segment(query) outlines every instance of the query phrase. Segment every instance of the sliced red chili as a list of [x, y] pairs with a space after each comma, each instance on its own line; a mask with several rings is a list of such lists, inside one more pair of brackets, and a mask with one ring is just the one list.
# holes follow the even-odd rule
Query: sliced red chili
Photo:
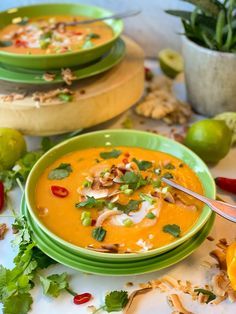
[[78, 305], [83, 304], [89, 302], [91, 300], [92, 296], [90, 293], [82, 293], [84, 294], [79, 294], [74, 296], [74, 300], [73, 298], [74, 304], [76, 304]]
[[28, 46], [27, 41], [22, 40], [18, 39], [15, 41], [15, 45], [16, 47], [20, 47], [27, 48]]
[[216, 185], [221, 188], [221, 189], [226, 191], [229, 192], [236, 194], [236, 179], [227, 178], [223, 177], [218, 177], [216, 178], [215, 179]]
[[0, 180], [0, 213], [3, 208], [4, 206], [5, 195], [4, 194], [4, 186], [2, 182]]
[[96, 222], [96, 219], [92, 219], [91, 224], [91, 226], [95, 226]]
[[61, 198], [64, 198], [68, 196], [69, 192], [66, 188], [59, 186], [51, 186], [51, 190], [53, 194], [54, 195]]
[[121, 161], [125, 164], [128, 164], [129, 162], [127, 158], [125, 158]]

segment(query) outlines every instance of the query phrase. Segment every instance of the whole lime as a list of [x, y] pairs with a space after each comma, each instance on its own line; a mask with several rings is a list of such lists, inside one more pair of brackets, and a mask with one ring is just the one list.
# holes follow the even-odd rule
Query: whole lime
[[188, 147], [201, 157], [204, 161], [212, 163], [216, 163], [221, 159], [226, 156], [230, 149], [231, 145], [232, 137], [232, 133], [231, 131], [224, 121], [206, 119], [195, 123], [190, 127], [187, 133], [184, 144]]
[[0, 128], [0, 170], [10, 169], [10, 168], [14, 166], [15, 162], [26, 152], [26, 143], [23, 136], [19, 131], [9, 128]]

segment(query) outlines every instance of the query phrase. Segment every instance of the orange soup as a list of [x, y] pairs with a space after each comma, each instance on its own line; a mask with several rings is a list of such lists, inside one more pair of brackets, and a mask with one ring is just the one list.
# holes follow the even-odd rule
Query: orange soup
[[169, 244], [185, 234], [196, 222], [202, 210], [202, 204], [191, 197], [166, 185], [161, 181], [162, 177], [170, 178], [188, 188], [201, 194], [203, 193], [203, 188], [197, 176], [188, 166], [178, 159], [166, 153], [139, 148], [129, 147], [118, 147], [114, 148], [93, 148], [73, 152], [60, 158], [44, 171], [37, 184], [35, 192], [37, 209], [36, 213], [44, 225], [55, 234], [61, 238], [75, 245], [103, 252], [114, 252], [118, 253], [131, 252], [143, 252]]
[[83, 49], [87, 49], [104, 43], [110, 40], [113, 36], [113, 31], [107, 24], [101, 21], [89, 24], [85, 24], [70, 26], [68, 26], [64, 23], [71, 23], [82, 20], [89, 19], [82, 16], [70, 17], [72, 16], [44, 16], [40, 17], [27, 19], [27, 17], [16, 19], [10, 24], [0, 30], [0, 49], [9, 52], [23, 54], [48, 54], [63, 53], [73, 51], [77, 51]]

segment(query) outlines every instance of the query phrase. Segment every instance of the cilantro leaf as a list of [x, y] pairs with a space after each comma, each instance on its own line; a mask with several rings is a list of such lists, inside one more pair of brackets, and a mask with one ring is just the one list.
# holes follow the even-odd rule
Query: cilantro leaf
[[67, 273], [63, 273], [61, 274], [54, 274], [49, 276], [45, 278], [45, 277], [40, 276], [40, 281], [43, 288], [43, 293], [48, 296], [53, 297], [58, 297], [60, 294], [60, 292], [68, 287], [68, 275]]
[[139, 209], [139, 206], [142, 201], [140, 200], [128, 200], [130, 201], [126, 204], [114, 203], [114, 207], [115, 207], [119, 208], [117, 209], [122, 211], [126, 214], [129, 214], [130, 212], [135, 211]]
[[0, 172], [0, 181], [2, 181], [4, 185], [4, 188], [5, 192], [11, 191], [13, 187], [14, 187], [16, 183], [15, 179], [15, 175], [14, 171], [8, 170], [3, 170], [1, 171]]
[[3, 303], [4, 307], [3, 310], [3, 314], [26, 314], [30, 311], [33, 300], [30, 294], [28, 293], [23, 293], [25, 294], [13, 295], [6, 299], [7, 300]]
[[179, 226], [175, 224], [167, 224], [169, 225], [165, 225], [163, 228], [163, 231], [166, 233], [168, 233], [172, 235], [177, 238], [178, 237], [180, 236], [181, 230]]
[[13, 168], [14, 173], [15, 171], [15, 176], [19, 178], [21, 181], [25, 182], [30, 172], [34, 165], [42, 155], [43, 153], [40, 151], [32, 151], [34, 152], [29, 152], [27, 153], [20, 159], [16, 162], [14, 167]]
[[100, 35], [96, 33], [90, 33], [86, 36], [86, 40], [95, 39], [101, 38], [100, 37]]
[[98, 227], [92, 230], [92, 237], [98, 241], [101, 242], [103, 241], [106, 235], [106, 230], [102, 227]]
[[207, 304], [215, 299], [216, 299], [216, 295], [212, 292], [208, 290], [199, 288], [200, 289], [194, 289], [194, 292], [197, 292], [198, 295], [201, 293], [204, 295], [208, 296]]
[[146, 218], [151, 219], [155, 219], [156, 217], [156, 215], [151, 212], [149, 212], [148, 214], [147, 212]]
[[164, 169], [172, 170], [176, 168], [175, 167], [172, 163], [167, 163], [164, 167]]
[[102, 152], [100, 153], [100, 157], [106, 160], [106, 159], [117, 158], [121, 155], [122, 152], [119, 150], [113, 149], [112, 151], [106, 152]]
[[155, 203], [156, 202], [154, 198], [153, 197], [149, 195], [144, 193], [141, 193], [139, 194], [141, 199], [144, 201], [146, 201], [150, 203], [151, 204]]
[[129, 188], [135, 190], [141, 187], [146, 185], [149, 182], [140, 175], [142, 174], [137, 174], [133, 172], [127, 172], [120, 178], [122, 183], [127, 184], [128, 184]]
[[127, 291], [112, 291], [112, 292], [105, 296], [105, 309], [107, 312], [120, 311], [127, 305], [128, 301], [128, 295]]
[[170, 172], [166, 172], [162, 177], [166, 178], [167, 179], [173, 179], [174, 178], [172, 174]]
[[54, 141], [49, 137], [43, 137], [41, 141], [41, 147], [43, 152], [47, 152], [49, 150], [58, 143], [54, 142], [56, 141]]
[[100, 200], [95, 199], [92, 195], [92, 197], [88, 196], [86, 196], [86, 200], [82, 202], [78, 203], [77, 203], [74, 205], [78, 208], [86, 208], [90, 209], [93, 208], [97, 208], [99, 209], [103, 207], [104, 205], [105, 207], [106, 201], [103, 199], [98, 199]]
[[8, 47], [13, 45], [13, 42], [11, 41], [4, 41], [0, 40], [0, 47]]
[[53, 180], [61, 180], [69, 176], [72, 171], [72, 168], [70, 164], [68, 163], [61, 163], [58, 167], [50, 171], [48, 175], [48, 179]]
[[34, 259], [37, 263], [37, 267], [40, 269], [43, 269], [48, 267], [53, 264], [56, 264], [57, 262], [49, 257], [50, 256], [45, 255], [41, 250], [36, 247], [35, 247], [32, 249], [33, 251], [32, 255]]
[[143, 170], [144, 171], [152, 167], [152, 162], [143, 160], [141, 161], [140, 161], [135, 158], [133, 158], [133, 160], [137, 165], [139, 169], [139, 170]]
[[68, 93], [63, 93], [63, 92], [59, 94], [58, 97], [59, 99], [65, 102], [69, 102], [72, 101], [73, 98], [72, 94]]

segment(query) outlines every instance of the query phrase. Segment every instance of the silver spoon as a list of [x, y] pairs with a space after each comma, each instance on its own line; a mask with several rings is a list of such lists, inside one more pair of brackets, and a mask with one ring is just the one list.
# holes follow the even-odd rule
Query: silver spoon
[[208, 198], [184, 187], [171, 180], [164, 178], [160, 179], [167, 184], [173, 187], [190, 195], [204, 203], [215, 212], [221, 216], [233, 222], [236, 222], [236, 206], [231, 204], [211, 199]]
[[56, 24], [61, 24], [67, 26], [74, 26], [82, 24], [90, 24], [96, 22], [105, 20], [110, 19], [117, 19], [130, 17], [135, 16], [141, 13], [141, 10], [132, 10], [121, 13], [116, 13], [112, 15], [104, 17], [91, 19], [84, 20], [71, 22], [59, 22]]

